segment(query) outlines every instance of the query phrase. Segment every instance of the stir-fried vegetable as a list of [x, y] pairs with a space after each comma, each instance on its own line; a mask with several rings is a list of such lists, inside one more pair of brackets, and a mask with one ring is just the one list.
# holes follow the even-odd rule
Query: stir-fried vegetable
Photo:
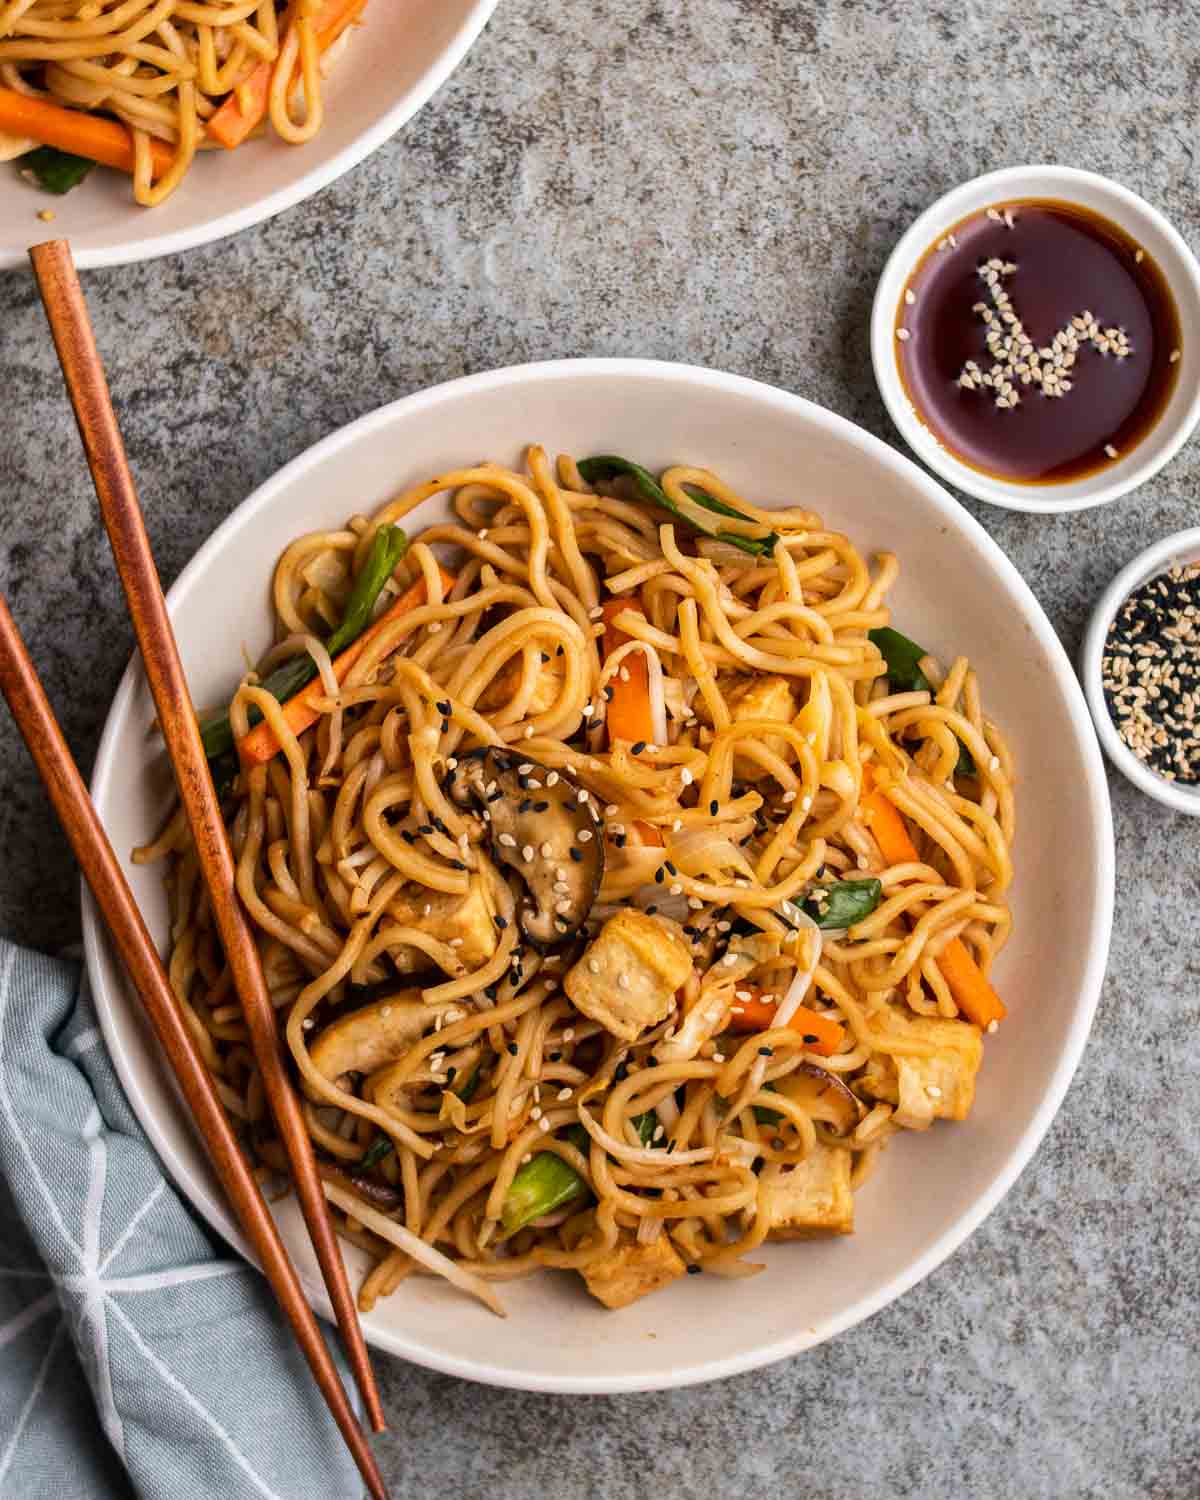
[[[511, 1236], [532, 1222], [589, 1193], [588, 1185], [571, 1166], [552, 1152], [540, 1152], [518, 1169], [505, 1196], [501, 1214], [501, 1223], [505, 1238]], [[659, 1121], [652, 1110], [635, 1117], [633, 1124], [643, 1146], [649, 1146]], [[567, 1140], [585, 1155], [589, 1149], [589, 1136], [581, 1125], [573, 1125], [564, 1132]]]
[[[928, 654], [924, 648], [891, 627], [880, 627], [869, 632], [869, 638], [879, 650], [888, 668], [888, 681], [894, 692], [927, 691], [933, 694], [933, 687], [919, 665]], [[959, 741], [959, 755], [954, 774], [960, 777], [976, 776], [977, 768], [970, 750]]]
[[394, 1151], [394, 1144], [387, 1135], [379, 1135], [363, 1155], [358, 1163], [358, 1170], [364, 1171], [374, 1167]]
[[20, 158], [21, 171], [31, 173], [39, 187], [48, 192], [58, 195], [63, 195], [71, 191], [95, 168], [96, 162], [88, 158], [72, 154], [52, 146], [42, 146]]
[[[407, 550], [407, 537], [399, 527], [381, 526], [375, 534], [367, 559], [355, 582], [340, 623], [327, 640], [326, 647], [332, 657], [345, 649], [365, 631], [384, 585]], [[280, 702], [286, 702], [317, 676], [317, 667], [310, 655], [304, 654], [290, 659], [263, 681], [261, 686]], [[228, 712], [206, 721], [200, 735], [206, 754], [211, 761], [231, 749], [234, 739]], [[249, 717], [252, 726], [260, 722], [262, 717], [257, 709], [251, 709]]]
[[820, 883], [811, 890], [801, 908], [822, 930], [843, 930], [866, 918], [877, 908], [882, 895], [882, 883], [875, 878], [827, 883]]
[[[845, 1029], [840, 1023], [822, 1014], [802, 1006], [797, 1008], [786, 1022], [787, 1026], [802, 1033], [805, 1041], [812, 1051], [829, 1057], [838, 1051], [845, 1037]], [[729, 1029], [737, 1034], [772, 1029], [779, 1007], [777, 1000], [765, 1000], [761, 988], [743, 990], [739, 988], [739, 994], [748, 994], [748, 998], [736, 998], [730, 1014]]]
[[757, 536], [722, 529], [717, 521], [709, 521], [704, 513], [729, 518], [750, 526], [756, 525], [751, 518], [695, 486], [689, 488], [690, 504], [685, 508], [668, 496], [649, 471], [633, 462], [614, 455], [598, 455], [580, 462], [579, 473], [590, 485], [623, 476], [630, 478], [640, 498], [667, 511], [697, 530], [753, 556], [771, 556], [779, 539], [774, 531]]
[[[239, 146], [267, 115], [276, 63], [272, 60], [262, 62], [252, 74], [230, 94], [206, 124], [206, 135], [228, 149]], [[318, 49], [324, 52], [362, 13], [367, 0], [327, 0], [311, 15]], [[294, 5], [288, 15], [296, 14]]]
[[[941, 950], [936, 961], [957, 1005], [970, 1020], [984, 1029], [1006, 1017], [1006, 1008], [960, 939], [955, 938]], [[872, 772], [868, 766], [864, 772], [864, 795], [860, 805], [860, 815], [889, 864], [918, 863], [920, 858], [898, 809], [874, 784]]]
[[[609, 685], [610, 695], [605, 719], [610, 742], [620, 740], [647, 745], [655, 742], [654, 720], [649, 689], [649, 666], [645, 655], [640, 652], [631, 652], [620, 662], [624, 673], [616, 672]], [[643, 613], [637, 599], [617, 596], [603, 605], [603, 620], [605, 631], [602, 644], [606, 659], [632, 638], [614, 624], [615, 617], [627, 610]]]
[[[54, 104], [42, 98], [0, 87], [0, 133], [29, 138], [63, 152], [130, 173], [134, 172], [135, 156], [132, 133], [120, 122]], [[174, 150], [161, 141], [151, 140], [152, 177], [161, 176], [174, 161]], [[19, 161], [23, 167], [28, 158]]]

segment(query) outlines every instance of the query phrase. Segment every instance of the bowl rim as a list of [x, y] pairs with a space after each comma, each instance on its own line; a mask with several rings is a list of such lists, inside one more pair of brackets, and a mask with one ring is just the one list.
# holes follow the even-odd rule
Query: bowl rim
[[996, 507], [1036, 514], [1065, 514], [1106, 504], [1144, 484], [1174, 458], [1200, 421], [1200, 368], [1193, 358], [1185, 361], [1177, 378], [1191, 383], [1191, 396], [1175, 420], [1173, 432], [1154, 457], [1137, 459], [1140, 444], [1126, 461], [1067, 485], [1016, 484], [975, 470], [944, 448], [915, 413], [897, 372], [892, 329], [899, 295], [911, 269], [930, 246], [956, 222], [985, 206], [973, 200], [1025, 196], [1070, 196], [1085, 189], [1110, 204], [1126, 228], [1139, 219], [1166, 242], [1178, 261], [1184, 281], [1171, 287], [1181, 311], [1186, 299], [1200, 319], [1200, 266], [1185, 240], [1161, 211], [1132, 190], [1102, 174], [1052, 163], [1036, 163], [1003, 168], [974, 177], [943, 194], [919, 215], [897, 242], [880, 275], [873, 301], [870, 328], [871, 357], [877, 386], [892, 421], [914, 454], [948, 484]]
[[[406, 91], [379, 119], [328, 160], [302, 172], [288, 184], [245, 207], [196, 226], [158, 234], [149, 232], [123, 244], [90, 248], [84, 245], [74, 250], [76, 263], [81, 271], [124, 266], [198, 248], [229, 237], [269, 219], [307, 199], [353, 169], [414, 117], [458, 68], [499, 4], [499, 0], [473, 0], [454, 38], [412, 88]], [[27, 251], [0, 247], [0, 272], [24, 266]]]
[[[166, 595], [169, 607], [207, 567], [209, 557], [230, 536], [250, 524], [309, 467], [389, 426], [401, 411], [410, 416], [434, 405], [532, 381], [649, 380], [713, 389], [747, 397], [793, 415], [799, 413], [839, 441], [855, 445], [905, 482], [920, 487], [948, 524], [962, 532], [1021, 599], [1029, 628], [1047, 653], [1079, 741], [1099, 853], [1091, 874], [1096, 934], [1058, 1061], [1045, 1091], [1005, 1163], [988, 1186], [924, 1252], [839, 1313], [741, 1353], [708, 1359], [682, 1370], [667, 1367], [647, 1374], [573, 1376], [520, 1374], [490, 1362], [485, 1350], [469, 1361], [408, 1340], [401, 1334], [368, 1329], [368, 1339], [385, 1351], [442, 1373], [495, 1386], [561, 1394], [619, 1394], [700, 1384], [761, 1367], [808, 1349], [868, 1318], [922, 1280], [963, 1243], [1007, 1193], [1036, 1150], [1059, 1109], [1082, 1055], [1099, 999], [1111, 938], [1115, 888], [1115, 856], [1108, 786], [1083, 694], [1066, 652], [1031, 589], [990, 535], [946, 490], [905, 455], [847, 419], [803, 397], [745, 377], [669, 361], [596, 357], [527, 363], [458, 378], [410, 394], [374, 410], [321, 439], [269, 477], [220, 524], [187, 565]], [[120, 1044], [111, 997], [100, 975], [105, 929], [88, 890], [82, 885], [84, 949], [102, 1033], [130, 1102], [172, 1179], [209, 1222], [251, 1264], [257, 1263], [222, 1200], [208, 1194], [187, 1168], [141, 1090], [137, 1070]], [[120, 752], [118, 729], [128, 710], [139, 673], [134, 659], [124, 673], [106, 720], [90, 785], [92, 798], [102, 807]], [[323, 1288], [305, 1281], [313, 1305], [327, 1318], [331, 1313]]]
[[1141, 551], [1118, 573], [1099, 598], [1090, 618], [1080, 651], [1080, 676], [1099, 740], [1110, 762], [1140, 791], [1178, 812], [1200, 817], [1200, 786], [1193, 788], [1166, 780], [1139, 760], [1119, 736], [1105, 702], [1102, 680], [1102, 659], [1108, 631], [1119, 607], [1134, 590], [1165, 569], [1173, 561], [1200, 561], [1200, 526], [1170, 534]]

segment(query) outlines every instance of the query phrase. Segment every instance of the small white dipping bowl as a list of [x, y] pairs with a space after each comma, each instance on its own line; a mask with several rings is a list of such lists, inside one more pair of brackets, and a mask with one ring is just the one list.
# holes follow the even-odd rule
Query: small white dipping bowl
[[[970, 1121], [900, 1135], [856, 1200], [856, 1234], [832, 1240], [765, 1245], [751, 1257], [768, 1270], [744, 1281], [691, 1275], [617, 1313], [603, 1310], [573, 1273], [551, 1272], [501, 1286], [509, 1317], [503, 1322], [440, 1281], [415, 1275], [362, 1319], [367, 1338], [382, 1349], [459, 1377], [541, 1391], [607, 1393], [682, 1385], [727, 1376], [811, 1347], [880, 1309], [930, 1272], [985, 1218], [1031, 1157], [1066, 1092], [1087, 1036], [1107, 960], [1114, 887], [1111, 821], [1103, 763], [1076, 675], [1049, 621], [1009, 560], [965, 509], [910, 460], [842, 418], [793, 395], [732, 375], [651, 361], [587, 359], [503, 369], [415, 393], [327, 437], [272, 477], [215, 532], [169, 591], [169, 609], [196, 702], [220, 702], [242, 671], [242, 642], [255, 651], [271, 639], [270, 578], [278, 555], [297, 534], [376, 509], [407, 485], [479, 457], [519, 464], [525, 444], [540, 440], [554, 452], [627, 454], [654, 469], [684, 461], [711, 467], [745, 495], [766, 504], [811, 506], [868, 552], [896, 549], [902, 570], [889, 598], [897, 623], [945, 660], [964, 652], [978, 668], [986, 709], [1008, 735], [1018, 771], [1013, 932], [994, 969], [1010, 1014], [988, 1046]], [[101, 1026], [133, 1108], [180, 1189], [231, 1244], [249, 1253], [88, 897], [84, 899], [85, 944]], [[132, 864], [128, 852], [157, 830], [171, 802], [171, 773], [147, 728], [154, 712], [140, 667], [130, 666], [114, 701], [96, 763], [91, 791], [155, 940], [165, 952], [171, 927], [160, 867]], [[292, 1198], [272, 1205], [314, 1306], [328, 1310], [310, 1246]], [[407, 518], [410, 533], [449, 518], [448, 498], [439, 494]], [[356, 1283], [368, 1262], [352, 1245], [345, 1252]]]
[[1080, 671], [1088, 703], [1101, 744], [1111, 763], [1131, 782], [1143, 792], [1175, 810], [1200, 817], [1200, 788], [1169, 781], [1140, 761], [1119, 736], [1108, 709], [1102, 685], [1102, 660], [1108, 632], [1118, 610], [1129, 596], [1152, 578], [1175, 566], [1200, 561], [1200, 527], [1171, 534], [1138, 555], [1114, 579], [1099, 600], [1090, 620], [1080, 655]]
[[[871, 351], [876, 380], [891, 418], [916, 455], [946, 481], [962, 491], [1002, 508], [1039, 513], [1067, 513], [1109, 502], [1145, 483], [1175, 455], [1200, 419], [1200, 267], [1185, 242], [1165, 217], [1142, 198], [1102, 175], [1055, 165], [1031, 165], [1003, 169], [977, 177], [944, 195], [925, 211], [902, 237], [885, 266], [874, 299], [871, 328]], [[898, 371], [895, 331], [896, 313], [910, 277], [925, 253], [964, 220], [989, 208], [1032, 199], [1053, 199], [1076, 204], [1110, 220], [1142, 246], [1161, 271], [1173, 295], [1179, 317], [1182, 357], [1173, 392], [1157, 422], [1126, 456], [1100, 471], [1062, 483], [1013, 482], [978, 471], [947, 451], [909, 400]]]

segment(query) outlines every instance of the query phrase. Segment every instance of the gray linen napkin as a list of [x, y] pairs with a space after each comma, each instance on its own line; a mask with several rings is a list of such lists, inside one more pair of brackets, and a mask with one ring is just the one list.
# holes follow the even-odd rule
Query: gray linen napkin
[[77, 966], [31, 953], [0, 939], [0, 1495], [6, 1500], [100, 1500], [137, 1495], [150, 1500], [360, 1498], [362, 1483], [264, 1281], [202, 1226], [171, 1185], [128, 1105], [104, 1045], [90, 996]]

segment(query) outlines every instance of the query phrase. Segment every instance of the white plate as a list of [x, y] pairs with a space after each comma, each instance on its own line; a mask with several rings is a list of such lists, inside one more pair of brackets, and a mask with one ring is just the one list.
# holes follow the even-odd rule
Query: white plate
[[[171, 614], [197, 702], [219, 701], [237, 679], [243, 641], [256, 650], [269, 639], [268, 584], [277, 555], [296, 534], [378, 506], [403, 486], [483, 456], [517, 464], [524, 444], [539, 440], [553, 452], [626, 454], [653, 468], [680, 461], [708, 465], [757, 502], [811, 505], [865, 549], [895, 548], [903, 565], [893, 601], [899, 625], [940, 654], [967, 652], [979, 665], [988, 710], [1010, 734], [1020, 770], [1015, 935], [996, 968], [1012, 1016], [990, 1042], [971, 1121], [903, 1139], [890, 1149], [858, 1199], [858, 1233], [850, 1239], [766, 1246], [767, 1273], [744, 1281], [691, 1276], [622, 1312], [607, 1312], [589, 1298], [574, 1274], [552, 1273], [501, 1288], [511, 1316], [502, 1322], [437, 1281], [413, 1277], [364, 1320], [369, 1340], [389, 1351], [445, 1372], [492, 1383], [549, 1391], [610, 1392], [682, 1385], [732, 1374], [808, 1348], [876, 1311], [927, 1274], [979, 1224], [1028, 1161], [1059, 1106], [1085, 1043], [1107, 958], [1113, 893], [1113, 849], [1106, 781], [1083, 697], [1055, 633], [1017, 572], [979, 525], [931, 479], [872, 436], [807, 401], [736, 376], [646, 361], [584, 360], [519, 367], [451, 382], [379, 410], [316, 445], [263, 486], [210, 538], [170, 592]], [[88, 903], [84, 902], [87, 955], [104, 1032], [133, 1105], [172, 1174], [212, 1224], [245, 1251]], [[130, 669], [120, 686], [100, 747], [92, 790], [115, 846], [122, 855], [156, 830], [168, 801], [168, 774], [146, 731], [153, 712], [141, 672]], [[153, 934], [165, 948], [167, 917], [158, 870], [125, 866]], [[291, 1203], [280, 1215], [317, 1307], [326, 1307]], [[413, 517], [413, 529], [445, 514], [437, 500]], [[361, 1275], [365, 1258], [350, 1250], [353, 1277]]]
[[[453, 73], [486, 23], [499, 0], [372, 0], [326, 82], [326, 119], [320, 134], [303, 146], [290, 146], [271, 136], [249, 142], [232, 152], [203, 152], [179, 188], [163, 205], [147, 210], [133, 200], [129, 179], [116, 171], [96, 170], [79, 189], [59, 198], [39, 192], [21, 179], [14, 163], [0, 163], [0, 270], [24, 265], [28, 247], [51, 237], [69, 237], [77, 264], [83, 268], [123, 265], [185, 250], [231, 235], [295, 205], [350, 170], [403, 126]], [[36, 217], [46, 207], [56, 214], [50, 227]]]

